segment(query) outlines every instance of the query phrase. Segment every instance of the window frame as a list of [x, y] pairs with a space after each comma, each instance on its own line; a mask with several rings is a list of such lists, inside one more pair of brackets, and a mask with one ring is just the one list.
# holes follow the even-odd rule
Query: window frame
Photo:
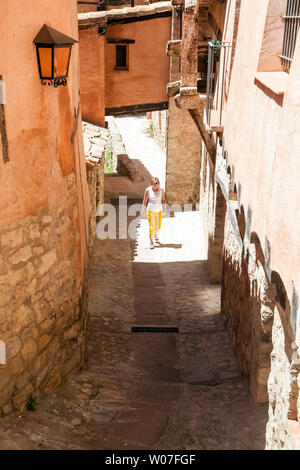
[[[117, 43], [119, 44], [115, 44], [115, 63], [114, 70], [125, 71], [129, 71], [129, 44], [123, 43]], [[124, 67], [117, 66], [117, 47], [120, 46], [125, 46], [126, 50], [126, 66]]]
[[280, 56], [281, 60], [281, 64], [284, 71], [289, 72], [291, 67], [294, 56], [295, 49], [300, 26], [300, 0], [287, 0], [286, 13], [282, 18], [284, 21], [284, 34], [282, 47], [282, 51]]

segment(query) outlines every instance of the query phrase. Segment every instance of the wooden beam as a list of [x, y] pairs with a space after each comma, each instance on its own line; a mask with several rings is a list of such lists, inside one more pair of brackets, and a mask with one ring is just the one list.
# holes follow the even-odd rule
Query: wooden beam
[[107, 38], [107, 43], [110, 44], [130, 44], [135, 43], [135, 41], [134, 39], [130, 39], [114, 38]]
[[180, 81], [175, 81], [177, 82], [169, 82], [167, 86], [167, 95], [168, 97], [172, 97], [178, 94], [180, 90]]
[[[167, 42], [166, 54], [170, 57], [181, 57], [182, 40], [172, 40]], [[207, 56], [208, 54], [208, 41], [199, 41], [198, 44], [198, 55], [202, 54]]]
[[[3, 99], [1, 100], [0, 101], [0, 131], [2, 147], [3, 160], [5, 164], [9, 161], [8, 146], [8, 142], [6, 130], [5, 112], [4, 108], [4, 104], [2, 101], [4, 100], [4, 92], [3, 88], [2, 89], [0, 95], [1, 95]], [[0, 87], [2, 87], [3, 87], [2, 78], [2, 75], [0, 75]]]
[[128, 115], [133, 115], [141, 113], [155, 111], [164, 110], [168, 109], [168, 101], [164, 102], [152, 103], [150, 103], [141, 104], [118, 107], [105, 108], [105, 114], [106, 116], [111, 115], [115, 116]]
[[221, 4], [225, 2], [225, 0], [199, 0], [199, 6], [202, 7], [210, 7], [214, 6], [218, 4]]
[[181, 55], [181, 40], [170, 40], [172, 41], [168, 41], [167, 46], [166, 52], [169, 57], [180, 57]]
[[155, 13], [151, 15], [137, 17], [119, 18], [115, 18], [108, 20], [108, 25], [112, 25], [111, 26], [119, 24], [126, 24], [155, 19], [162, 18], [171, 17], [173, 12], [169, 11], [165, 11], [167, 12]]
[[188, 110], [198, 129], [200, 133], [207, 150], [209, 154], [212, 164], [215, 165], [216, 159], [216, 149], [206, 129], [205, 125], [201, 116], [198, 110], [196, 109], [190, 109]]

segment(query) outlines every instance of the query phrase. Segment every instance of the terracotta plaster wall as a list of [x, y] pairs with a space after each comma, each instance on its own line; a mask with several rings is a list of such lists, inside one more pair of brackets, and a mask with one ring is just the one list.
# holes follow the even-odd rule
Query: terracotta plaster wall
[[116, 107], [167, 101], [166, 91], [166, 87], [169, 80], [169, 58], [166, 54], [166, 46], [171, 36], [171, 18], [163, 18], [159, 19], [143, 21], [122, 25], [111, 26], [107, 29], [106, 38], [116, 38], [135, 39], [135, 44], [129, 44], [129, 71], [114, 70], [115, 64], [115, 45], [106, 43], [105, 85], [105, 107]]
[[89, 4], [83, 5], [85, 4], [79, 4], [77, 5], [78, 11], [78, 13], [87, 13], [93, 11], [97, 11], [97, 5]]
[[[38, 71], [35, 47], [33, 43], [34, 38], [44, 23], [49, 25], [76, 39], [78, 35], [77, 18], [77, 2], [73, 0], [52, 1], [24, 0], [20, 9], [18, 0], [1, 0], [0, 28], [1, 40], [0, 46], [1, 68], [6, 90], [6, 99], [5, 110], [10, 162], [5, 164], [0, 158], [0, 226], [22, 219], [46, 207], [50, 209], [57, 206], [66, 196], [67, 190], [66, 177], [74, 171], [78, 188], [79, 221], [81, 233], [81, 240], [85, 238], [84, 228], [86, 216], [89, 210], [88, 195], [84, 162], [80, 162], [82, 155], [81, 138], [81, 120], [79, 120], [77, 133], [73, 145], [70, 139], [74, 126], [75, 113], [73, 109], [78, 107], [79, 97], [79, 78], [78, 69], [79, 65], [78, 44], [73, 47], [67, 87], [56, 88], [41, 85]], [[82, 245], [82, 264], [86, 255], [84, 245]]]
[[[0, 8], [0, 68], [6, 87], [5, 114], [10, 162], [4, 163], [2, 157], [2, 141], [0, 147], [0, 334], [6, 346], [6, 363], [0, 367], [0, 411], [5, 414], [14, 409], [23, 409], [30, 393], [37, 394], [47, 387], [54, 387], [83, 359], [86, 316], [87, 279], [84, 273], [87, 260], [89, 211], [90, 205], [83, 149], [82, 128], [79, 101], [79, 57], [78, 44], [73, 47], [67, 86], [56, 88], [42, 85], [39, 77], [35, 47], [32, 41], [44, 23], [76, 39], [78, 34], [77, 13], [77, 2], [73, 0], [23, 0], [21, 9], [18, 0], [2, 0]], [[80, 112], [76, 121], [75, 113]]]
[[92, 28], [80, 32], [80, 70], [81, 92], [82, 114], [85, 119], [103, 126], [105, 125], [105, 36], [98, 36], [98, 28]]
[[293, 64], [289, 75], [288, 86], [281, 105], [279, 97], [255, 81], [254, 75], [257, 70], [262, 44], [267, 10], [269, 4], [268, 0], [245, 0], [242, 5], [235, 60], [227, 109], [230, 116], [225, 125], [225, 139], [228, 156], [228, 163], [234, 171], [234, 180], [240, 187], [239, 202], [243, 204], [246, 212], [248, 207], [252, 212], [251, 229], [256, 231], [262, 244], [266, 235], [271, 244], [271, 268], [279, 272], [290, 294], [293, 281], [300, 283], [299, 273], [300, 263], [299, 254], [300, 218], [298, 208], [300, 202], [299, 187], [300, 163], [298, 158], [300, 138], [298, 130], [300, 114], [299, 89], [300, 45], [298, 40]]

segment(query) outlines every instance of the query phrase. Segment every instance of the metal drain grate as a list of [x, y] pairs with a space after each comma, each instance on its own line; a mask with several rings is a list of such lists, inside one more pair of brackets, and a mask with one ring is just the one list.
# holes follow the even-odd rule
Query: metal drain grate
[[146, 327], [132, 327], [132, 329], [131, 329], [133, 333], [179, 333], [179, 329], [176, 327], [150, 327], [144, 326]]

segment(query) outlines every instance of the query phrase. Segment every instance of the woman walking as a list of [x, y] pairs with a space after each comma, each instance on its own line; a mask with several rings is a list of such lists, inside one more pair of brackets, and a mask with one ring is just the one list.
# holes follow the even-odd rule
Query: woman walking
[[160, 186], [160, 181], [156, 176], [151, 179], [151, 184], [145, 191], [143, 203], [142, 215], [145, 215], [146, 204], [147, 206], [147, 216], [149, 224], [149, 229], [150, 247], [151, 249], [159, 245], [158, 233], [161, 227], [162, 213], [162, 208], [165, 216], [166, 210], [166, 200], [164, 190]]

